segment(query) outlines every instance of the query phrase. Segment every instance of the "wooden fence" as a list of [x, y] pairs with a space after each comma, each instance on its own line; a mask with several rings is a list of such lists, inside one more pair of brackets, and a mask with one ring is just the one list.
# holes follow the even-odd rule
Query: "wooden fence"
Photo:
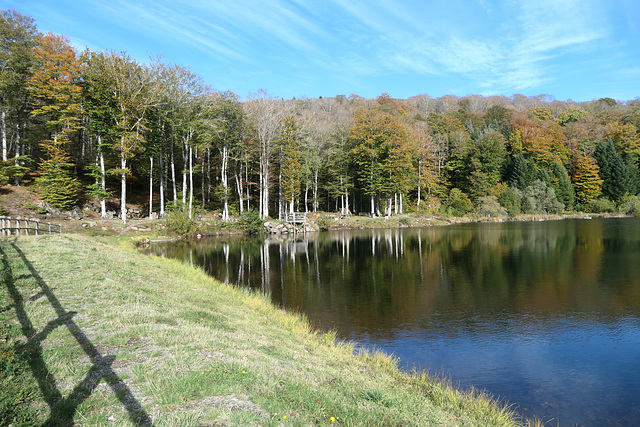
[[32, 234], [35, 235], [44, 234], [61, 233], [61, 225], [48, 223], [43, 223], [37, 220], [24, 218], [15, 218], [0, 216], [0, 236], [21, 235], [28, 235]]

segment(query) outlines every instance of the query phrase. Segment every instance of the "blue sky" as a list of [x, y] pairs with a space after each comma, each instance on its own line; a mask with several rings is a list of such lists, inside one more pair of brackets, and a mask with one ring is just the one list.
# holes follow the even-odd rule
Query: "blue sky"
[[230, 90], [244, 97], [261, 89], [281, 98], [330, 96], [355, 94], [369, 99], [386, 92], [398, 99], [426, 93], [434, 98], [445, 95], [550, 95], [559, 100], [587, 101], [603, 97], [630, 100], [640, 96], [640, 2], [636, 0], [252, 0], [207, 1], [203, 0], [172, 1], [158, 0], [0, 0], [1, 9], [14, 9], [35, 19], [40, 31], [67, 35], [78, 49], [123, 51], [142, 62], [147, 62], [150, 55], [161, 56], [166, 64], [176, 63], [189, 68], [217, 90]]

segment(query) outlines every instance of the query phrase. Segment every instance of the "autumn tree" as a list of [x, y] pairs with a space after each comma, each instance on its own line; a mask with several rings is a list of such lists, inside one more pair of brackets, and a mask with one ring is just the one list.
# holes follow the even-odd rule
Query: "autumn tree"
[[575, 199], [584, 206], [601, 195], [602, 189], [602, 185], [603, 181], [599, 174], [599, 168], [596, 161], [593, 157], [576, 152], [572, 159], [573, 168], [572, 180], [575, 191]]
[[357, 175], [363, 191], [370, 199], [371, 215], [379, 214], [379, 207], [375, 202], [383, 195], [394, 189], [390, 181], [394, 174], [398, 172], [398, 165], [405, 164], [404, 148], [408, 140], [407, 131], [399, 121], [391, 115], [376, 109], [369, 110], [362, 108], [354, 112], [354, 123], [349, 132], [349, 141], [352, 148], [351, 153], [352, 158], [357, 167]]
[[37, 182], [44, 200], [54, 207], [66, 209], [74, 205], [78, 197], [79, 185], [71, 170], [73, 164], [68, 152], [71, 134], [80, 128], [81, 102], [81, 87], [79, 83], [81, 72], [81, 62], [66, 38], [50, 33], [39, 38], [38, 46], [33, 50], [38, 67], [29, 80], [30, 95], [39, 101], [31, 114], [43, 118], [49, 133], [49, 138], [41, 141], [40, 146], [45, 155], [40, 164], [42, 173]]
[[417, 194], [416, 204], [419, 208], [422, 198], [422, 192], [425, 191], [429, 195], [435, 190], [438, 180], [437, 168], [436, 145], [433, 139], [429, 133], [429, 129], [425, 119], [415, 120], [409, 130], [410, 137], [414, 144], [417, 158], [417, 178], [416, 182]]
[[540, 119], [540, 117], [548, 117], [547, 113], [541, 110], [536, 113], [528, 116], [521, 114], [514, 116], [511, 123], [514, 132], [513, 139], [521, 142], [523, 152], [536, 162], [539, 167], [543, 168], [550, 173], [553, 169], [556, 162], [567, 163], [571, 153], [568, 147], [568, 143], [560, 125], [554, 121], [549, 119]]

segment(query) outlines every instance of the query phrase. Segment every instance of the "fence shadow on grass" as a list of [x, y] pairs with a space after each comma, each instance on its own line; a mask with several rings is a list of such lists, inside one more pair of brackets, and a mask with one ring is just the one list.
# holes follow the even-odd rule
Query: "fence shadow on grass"
[[[29, 365], [44, 398], [50, 409], [50, 415], [44, 426], [71, 426], [77, 409], [91, 394], [102, 380], [106, 382], [127, 411], [130, 421], [136, 426], [153, 426], [151, 419], [126, 385], [111, 367], [116, 357], [102, 354], [72, 319], [76, 312], [66, 310], [55, 295], [15, 243], [10, 243], [11, 247], [18, 255], [40, 288], [40, 292], [28, 299], [32, 301], [39, 298], [46, 297], [56, 313], [57, 317], [49, 322], [40, 332], [36, 331], [26, 311], [23, 297], [15, 286], [16, 279], [13, 274], [7, 255], [0, 246], [0, 252], [7, 290], [11, 299], [10, 304], [15, 311], [23, 334], [28, 340], [27, 346], [30, 350]], [[83, 380], [77, 384], [67, 396], [63, 396], [56, 386], [56, 381], [44, 362], [42, 343], [52, 331], [61, 326], [65, 327], [88, 356], [92, 364], [91, 368]]]

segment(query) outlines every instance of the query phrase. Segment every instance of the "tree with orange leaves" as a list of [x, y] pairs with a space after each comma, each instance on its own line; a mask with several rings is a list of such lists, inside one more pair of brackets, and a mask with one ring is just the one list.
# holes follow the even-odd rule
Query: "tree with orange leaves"
[[81, 63], [66, 37], [50, 34], [40, 36], [34, 51], [37, 67], [29, 81], [30, 95], [37, 100], [37, 105], [32, 112], [33, 116], [42, 117], [49, 132], [49, 138], [42, 140], [40, 144], [43, 154], [40, 165], [43, 173], [36, 181], [43, 199], [56, 208], [67, 209], [75, 204], [79, 190], [78, 182], [71, 172], [72, 163], [68, 147], [71, 135], [81, 127], [81, 89], [79, 82], [81, 71]]
[[578, 202], [585, 205], [601, 195], [603, 181], [599, 174], [599, 168], [595, 159], [588, 155], [584, 155], [576, 151], [572, 160], [573, 166], [572, 181], [575, 191], [575, 197]]
[[553, 120], [543, 120], [534, 115], [517, 114], [512, 120], [511, 125], [513, 129], [512, 139], [517, 140], [521, 146], [524, 153], [534, 160], [539, 167], [543, 168], [551, 174], [556, 162], [565, 164], [569, 161], [570, 153], [566, 137], [563, 132], [561, 126]]

